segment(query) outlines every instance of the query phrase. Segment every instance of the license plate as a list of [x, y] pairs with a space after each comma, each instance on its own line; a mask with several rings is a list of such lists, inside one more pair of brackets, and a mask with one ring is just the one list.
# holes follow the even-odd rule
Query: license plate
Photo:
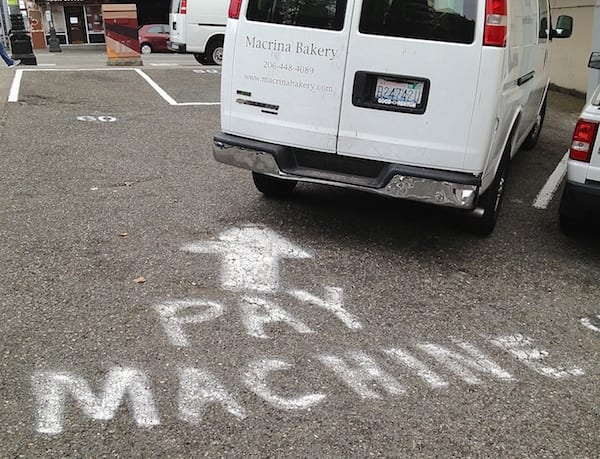
[[420, 81], [403, 82], [388, 80], [384, 78], [377, 78], [377, 82], [375, 88], [375, 100], [378, 104], [392, 106], [412, 108], [416, 108], [421, 104], [424, 87], [424, 83]]

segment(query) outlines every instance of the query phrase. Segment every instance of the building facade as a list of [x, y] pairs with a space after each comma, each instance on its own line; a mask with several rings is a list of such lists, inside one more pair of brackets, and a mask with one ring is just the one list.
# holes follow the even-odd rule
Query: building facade
[[591, 51], [600, 51], [600, 43], [593, 43], [593, 32], [595, 27], [600, 29], [600, 16], [595, 19], [595, 15], [600, 15], [600, 0], [550, 0], [554, 23], [559, 15], [568, 15], [574, 18], [574, 31], [571, 38], [563, 40], [553, 40], [550, 66], [552, 83], [563, 88], [571, 89], [584, 94], [587, 90], [589, 74], [587, 65]]
[[[105, 43], [102, 9], [102, 4], [119, 4], [136, 3], [138, 14], [138, 24], [161, 23], [166, 24], [168, 20], [169, 0], [20, 0], [20, 7], [23, 14], [27, 16], [34, 49], [47, 48], [52, 25], [61, 45]], [[0, 29], [2, 26], [2, 18], [0, 9]], [[6, 0], [0, 0], [1, 4], [6, 5]], [[8, 30], [4, 30], [5, 36]]]
[[105, 43], [104, 24], [102, 16], [102, 4], [117, 3], [133, 3], [128, 1], [118, 0], [73, 0], [69, 1], [57, 0], [26, 0], [26, 8], [31, 28], [32, 42], [35, 49], [46, 48], [50, 32], [52, 25], [61, 44], [84, 44]]
[[8, 33], [10, 29], [8, 4], [6, 0], [0, 0], [0, 42], [7, 48], [9, 40], [8, 39]]

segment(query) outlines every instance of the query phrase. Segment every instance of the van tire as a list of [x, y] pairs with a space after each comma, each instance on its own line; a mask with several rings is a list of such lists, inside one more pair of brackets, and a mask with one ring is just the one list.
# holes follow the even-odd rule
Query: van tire
[[222, 65], [223, 59], [223, 38], [217, 38], [210, 41], [206, 47], [204, 56], [205, 64], [212, 65]]
[[291, 180], [286, 180], [262, 174], [256, 172], [252, 172], [253, 181], [257, 190], [269, 197], [285, 198], [291, 194], [297, 184], [297, 181]]
[[545, 117], [546, 107], [546, 97], [543, 102], [535, 124], [530, 131], [521, 146], [522, 150], [530, 150], [534, 148], [538, 142], [543, 125]]
[[199, 53], [195, 53], [194, 56], [195, 60], [199, 63], [201, 64], [205, 64], [205, 58], [204, 54]]
[[479, 216], [470, 217], [467, 223], [467, 228], [471, 233], [483, 236], [491, 234], [495, 227], [505, 192], [508, 175], [510, 160], [510, 138], [500, 163], [493, 181], [491, 185], [481, 196], [477, 206], [483, 210], [483, 214]]

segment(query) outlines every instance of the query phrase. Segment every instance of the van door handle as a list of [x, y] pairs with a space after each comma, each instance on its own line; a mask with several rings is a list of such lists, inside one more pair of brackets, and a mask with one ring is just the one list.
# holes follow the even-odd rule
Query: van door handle
[[535, 72], [536, 71], [532, 71], [524, 75], [517, 79], [517, 85], [520, 86], [524, 85], [526, 83], [534, 78]]

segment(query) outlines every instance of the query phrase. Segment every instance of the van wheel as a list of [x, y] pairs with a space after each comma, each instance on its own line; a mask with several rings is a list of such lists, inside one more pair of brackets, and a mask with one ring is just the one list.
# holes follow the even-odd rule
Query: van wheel
[[257, 190], [266, 195], [272, 197], [287, 197], [290, 195], [297, 184], [297, 181], [280, 179], [275, 177], [269, 176], [255, 172], [252, 172], [253, 181]]
[[152, 48], [150, 44], [146, 43], [143, 43], [140, 48], [140, 52], [145, 55], [153, 53], [152, 52]]
[[222, 65], [223, 59], [223, 40], [214, 40], [209, 43], [205, 51], [205, 63], [211, 65]]
[[483, 215], [470, 217], [468, 221], [468, 225], [467, 229], [472, 233], [484, 236], [490, 235], [495, 227], [506, 188], [510, 159], [509, 147], [507, 147], [497, 171], [492, 184], [482, 195], [479, 200], [479, 207], [483, 209]]
[[521, 147], [524, 150], [529, 150], [533, 149], [536, 145], [538, 141], [541, 132], [545, 117], [546, 107], [546, 100], [545, 98], [542, 105], [535, 124], [530, 131], [524, 141]]
[[205, 55], [200, 53], [196, 53], [195, 52], [194, 57], [198, 63], [203, 64], [205, 64]]

